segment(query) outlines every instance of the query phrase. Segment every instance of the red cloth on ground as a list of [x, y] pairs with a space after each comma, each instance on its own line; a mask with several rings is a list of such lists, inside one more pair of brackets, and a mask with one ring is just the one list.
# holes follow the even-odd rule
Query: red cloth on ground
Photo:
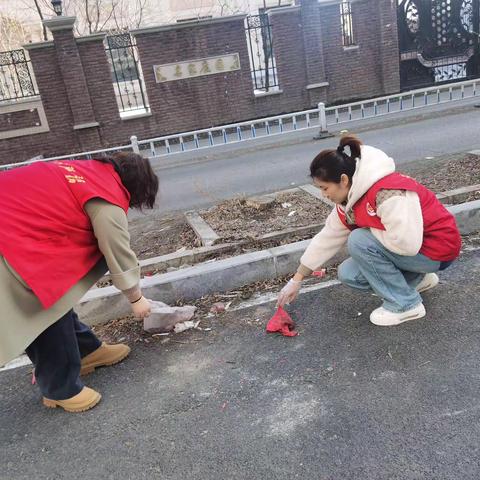
[[280, 333], [284, 336], [292, 337], [298, 335], [298, 332], [294, 330], [295, 326], [295, 322], [291, 318], [289, 314], [281, 307], [279, 307], [273, 316], [269, 321], [266, 327], [267, 333]]

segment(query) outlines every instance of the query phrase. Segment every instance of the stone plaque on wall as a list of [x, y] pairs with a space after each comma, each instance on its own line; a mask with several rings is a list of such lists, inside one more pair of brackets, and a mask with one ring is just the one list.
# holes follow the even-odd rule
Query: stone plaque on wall
[[191, 78], [208, 75], [223, 73], [227, 73], [233, 71], [240, 70], [240, 62], [239, 53], [231, 54], [200, 59], [153, 66], [156, 80], [157, 84], [158, 83]]

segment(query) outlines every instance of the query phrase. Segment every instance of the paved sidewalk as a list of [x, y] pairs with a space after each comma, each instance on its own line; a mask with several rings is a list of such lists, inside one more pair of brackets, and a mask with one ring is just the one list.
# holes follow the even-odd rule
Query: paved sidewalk
[[86, 378], [89, 385], [102, 391], [104, 401], [95, 409], [80, 416], [42, 408], [37, 390], [29, 384], [28, 367], [0, 373], [0, 478], [5, 480], [30, 479], [73, 479], [251, 480], [255, 479], [362, 480], [460, 480], [480, 478], [480, 385], [479, 380], [480, 250], [467, 251], [455, 265], [442, 274], [440, 286], [424, 295], [428, 317], [393, 328], [376, 327], [368, 322], [368, 313], [379, 304], [378, 298], [337, 286], [302, 295], [290, 309], [299, 326], [300, 335], [294, 339], [266, 335], [263, 327], [272, 310], [272, 304], [231, 313], [213, 323], [212, 332], [188, 332], [171, 338], [168, 343], [135, 347], [130, 358], [116, 367], [104, 369]]

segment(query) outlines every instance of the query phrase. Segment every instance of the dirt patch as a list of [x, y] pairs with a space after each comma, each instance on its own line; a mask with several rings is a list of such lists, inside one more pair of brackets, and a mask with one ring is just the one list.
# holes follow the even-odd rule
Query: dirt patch
[[[330, 207], [314, 197], [304, 192], [279, 194], [277, 198], [266, 210], [260, 210], [247, 206], [245, 198], [238, 198], [222, 202], [205, 211], [201, 212], [202, 217], [207, 221], [221, 238], [217, 243], [227, 243], [242, 240], [249, 240], [247, 244], [222, 254], [213, 254], [213, 258], [219, 259], [242, 253], [250, 252], [262, 248], [267, 248], [304, 239], [311, 238], [312, 234], [293, 234], [285, 240], [262, 242], [257, 241], [262, 235], [291, 228], [306, 226], [316, 223], [322, 223], [330, 211]], [[182, 213], [162, 217], [157, 214], [137, 218], [130, 222], [129, 229], [131, 237], [131, 245], [139, 260], [169, 254], [184, 249], [188, 250], [201, 246], [200, 242], [186, 220]], [[151, 273], [161, 273], [159, 270]]]
[[172, 216], [161, 217], [157, 215], [150, 217], [144, 217], [136, 219], [130, 222], [129, 228], [131, 237], [131, 246], [139, 259], [144, 259], [164, 255], [175, 252], [182, 248], [190, 249], [200, 246], [199, 240], [184, 218], [183, 214], [170, 215]]
[[[412, 176], [419, 182], [436, 193], [447, 191], [466, 186], [480, 184], [480, 157], [475, 155], [467, 154], [459, 154], [445, 157], [441, 159], [436, 158], [433, 162], [427, 160], [418, 164], [412, 165], [400, 166], [399, 170]], [[479, 193], [471, 194], [472, 199], [478, 199]]]
[[245, 198], [235, 199], [223, 202], [199, 213], [202, 217], [221, 238], [221, 242], [226, 242], [247, 239], [256, 239], [266, 234], [283, 230], [290, 228], [306, 226], [316, 223], [323, 223], [332, 208], [306, 192], [301, 191], [279, 194], [273, 203], [262, 211], [248, 205]]
[[479, 249], [480, 247], [480, 232], [479, 232], [468, 235], [463, 235], [462, 238], [462, 251], [466, 251], [474, 249]]

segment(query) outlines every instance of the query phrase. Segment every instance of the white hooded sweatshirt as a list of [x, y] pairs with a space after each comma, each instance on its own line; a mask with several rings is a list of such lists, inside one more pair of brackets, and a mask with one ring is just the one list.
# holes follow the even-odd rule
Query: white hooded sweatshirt
[[[373, 235], [389, 250], [397, 254], [407, 256], [414, 256], [418, 254], [423, 242], [423, 218], [419, 198], [415, 192], [400, 190], [391, 190], [388, 195], [383, 195], [387, 190], [381, 190], [377, 195], [377, 214], [386, 230], [369, 228]], [[327, 218], [324, 228], [314, 237], [301, 258], [301, 263], [298, 272], [305, 276], [318, 269], [336, 254], [346, 242], [350, 231], [341, 221], [335, 207]], [[356, 169], [352, 179], [352, 185], [348, 194], [346, 207], [341, 206], [348, 214], [357, 202], [376, 182], [395, 171], [395, 162], [382, 151], [371, 146], [363, 145], [361, 149], [361, 158], [357, 160]]]

